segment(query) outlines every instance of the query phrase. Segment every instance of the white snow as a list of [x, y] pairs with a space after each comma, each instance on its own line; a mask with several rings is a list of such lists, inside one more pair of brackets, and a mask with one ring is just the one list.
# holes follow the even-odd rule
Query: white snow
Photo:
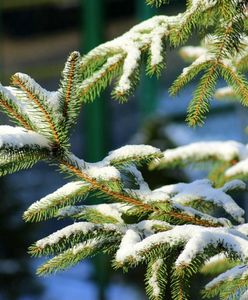
[[180, 49], [180, 52], [179, 52], [182, 57], [182, 58], [186, 59], [195, 60], [202, 56], [205, 56], [207, 53], [207, 49], [203, 47], [185, 46]]
[[137, 230], [147, 237], [155, 233], [156, 226], [160, 226], [159, 227], [164, 229], [165, 230], [172, 229], [174, 226], [164, 221], [154, 220], [145, 220], [136, 224], [132, 224], [128, 226], [131, 228], [135, 228], [133, 229]]
[[132, 41], [128, 41], [127, 43], [123, 45], [127, 54], [123, 67], [123, 73], [120, 78], [120, 79], [116, 88], [116, 91], [122, 93], [131, 89], [131, 76], [137, 67], [138, 67], [140, 58], [141, 56], [141, 52], [139, 48], [139, 45]]
[[17, 72], [19, 73], [14, 74], [14, 78], [15, 77], [19, 79], [23, 82], [25, 82], [26, 85], [29, 86], [30, 89], [34, 91], [34, 93], [38, 95], [45, 101], [49, 96], [50, 92], [49, 92], [45, 89], [40, 86], [37, 82], [28, 75], [23, 73]]
[[241, 296], [240, 300], [247, 300], [248, 298], [248, 290], [246, 290]]
[[96, 166], [88, 168], [90, 169], [85, 170], [89, 176], [90, 176], [98, 180], [107, 180], [105, 181], [112, 180], [120, 180], [121, 176], [120, 173], [115, 167], [111, 166], [104, 166], [100, 167]]
[[115, 219], [120, 223], [124, 223], [123, 219], [121, 217], [122, 213], [120, 212], [119, 207], [120, 206], [116, 205], [118, 203], [113, 203], [111, 204], [107, 204], [89, 205], [84, 207], [87, 209], [91, 209], [95, 210], [100, 213], [107, 217], [111, 217]]
[[43, 249], [47, 246], [49, 246], [53, 245], [57, 243], [62, 239], [65, 238], [69, 238], [71, 235], [79, 233], [86, 234], [91, 231], [93, 231], [96, 229], [100, 229], [100, 228], [107, 231], [121, 231], [121, 227], [116, 226], [118, 225], [109, 224], [105, 224], [99, 225], [87, 222], [77, 222], [62, 229], [57, 231], [46, 237], [36, 242], [36, 246]]
[[148, 185], [145, 181], [143, 177], [141, 172], [139, 171], [135, 165], [130, 165], [124, 169], [128, 170], [135, 178], [136, 183], [139, 187], [139, 189], [145, 192], [147, 191], [148, 193], [150, 190], [150, 189]]
[[[116, 91], [122, 93], [129, 91], [132, 85], [131, 79], [131, 75], [138, 65], [141, 55], [142, 49], [150, 47], [151, 53], [151, 65], [154, 66], [162, 62], [163, 54], [162, 39], [170, 33], [171, 28], [175, 28], [176, 24], [180, 28], [197, 8], [203, 12], [207, 9], [215, 5], [215, 1], [206, 1], [203, 6], [201, 1], [197, 1], [195, 0], [190, 8], [185, 13], [181, 13], [176, 16], [155, 16], [135, 26], [121, 36], [111, 41], [105, 43], [95, 48], [82, 58], [82, 65], [86, 65], [88, 61], [100, 56], [104, 56], [107, 54], [117, 58], [116, 54], [121, 56], [116, 60], [121, 61], [124, 57], [123, 71], [117, 84]], [[85, 87], [93, 82], [92, 81], [93, 76], [90, 80], [86, 79], [82, 85]], [[106, 67], [104, 64], [101, 69], [96, 73], [100, 74]]]
[[129, 195], [135, 197], [133, 198], [137, 198], [143, 202], [147, 203], [156, 202], [165, 202], [170, 201], [170, 199], [169, 195], [163, 192], [158, 191], [142, 190], [144, 189], [136, 190], [126, 189], [126, 191]]
[[33, 211], [37, 211], [47, 209], [56, 202], [61, 199], [62, 200], [67, 198], [68, 197], [72, 197], [76, 195], [80, 195], [80, 190], [84, 189], [83, 190], [83, 196], [90, 188], [90, 184], [80, 181], [74, 181], [76, 182], [71, 182], [66, 184], [52, 193], [35, 202], [28, 208], [24, 214], [28, 214]]
[[102, 241], [99, 241], [99, 239], [91, 239], [86, 242], [80, 243], [74, 246], [73, 245], [72, 251], [73, 255], [76, 255], [82, 251], [83, 251], [87, 248], [94, 248], [102, 244]]
[[226, 253], [221, 253], [216, 255], [215, 255], [208, 259], [204, 264], [204, 266], [211, 266], [212, 264], [221, 263], [219, 262], [223, 263], [223, 261], [227, 259], [227, 258], [225, 254]]
[[140, 241], [141, 243], [141, 236], [136, 230], [132, 229], [128, 229], [122, 239], [121, 243], [117, 252], [116, 251], [116, 256], [115, 258], [117, 262], [121, 262], [125, 260], [130, 256], [134, 256], [133, 253], [134, 248]]
[[58, 110], [60, 105], [59, 100], [59, 91], [51, 91], [53, 92], [48, 92], [47, 95], [48, 96], [47, 99], [47, 104], [55, 111], [57, 111]]
[[230, 161], [236, 158], [241, 160], [248, 157], [248, 149], [247, 145], [244, 145], [235, 141], [211, 141], [207, 142], [198, 142], [183, 146], [173, 149], [169, 149], [163, 152], [164, 156], [159, 162], [153, 162], [153, 166], [159, 166], [160, 164], [165, 166], [174, 163], [181, 162], [179, 163], [195, 162], [207, 160], [212, 158], [224, 161]]
[[173, 203], [172, 207], [176, 208], [177, 209], [181, 212], [191, 217], [200, 217], [201, 220], [206, 221], [213, 224], [221, 224], [226, 227], [230, 227], [231, 225], [231, 224], [230, 220], [222, 217], [216, 217], [212, 216], [209, 214], [204, 213], [198, 210], [191, 207], [182, 205], [178, 203]]
[[227, 86], [225, 87], [219, 88], [216, 90], [214, 95], [216, 99], [221, 99], [219, 100], [228, 98], [234, 99], [235, 97], [235, 93], [232, 87]]
[[0, 148], [6, 146], [15, 147], [19, 148], [27, 146], [37, 146], [46, 148], [50, 148], [50, 141], [43, 136], [35, 132], [28, 130], [25, 129], [21, 127], [14, 127], [6, 125], [2, 125], [1, 127], [0, 125]]
[[151, 66], [154, 67], [159, 64], [163, 62], [163, 37], [169, 32], [165, 32], [164, 28], [162, 27], [158, 27], [154, 29], [154, 34], [151, 40], [151, 44], [150, 48], [151, 54]]
[[194, 232], [191, 236], [192, 238], [188, 240], [184, 249], [178, 257], [176, 261], [177, 266], [188, 264], [195, 258], [198, 253], [203, 252], [205, 248], [209, 245], [218, 246], [220, 242], [226, 249], [231, 250], [235, 252], [239, 255], [241, 259], [248, 259], [248, 240], [243, 237], [238, 236], [234, 234], [231, 230], [225, 229], [214, 228], [209, 230], [205, 228]]
[[143, 253], [148, 251], [152, 248], [162, 244], [168, 244], [169, 248], [175, 246], [179, 243], [184, 243], [185, 247], [175, 262], [177, 266], [189, 264], [196, 255], [204, 251], [204, 249], [210, 245], [216, 246], [222, 243], [225, 248], [235, 252], [243, 259], [247, 259], [248, 255], [248, 240], [233, 229], [221, 228], [208, 228], [195, 225], [183, 225], [179, 226], [176, 226], [172, 229], [167, 231], [154, 234], [147, 237], [142, 240], [138, 232], [134, 230], [128, 230], [126, 234], [123, 238], [119, 248], [116, 254], [116, 262], [123, 263], [127, 260], [132, 258], [138, 261], [142, 260], [143, 256]]
[[247, 278], [248, 274], [248, 266], [246, 265], [238, 265], [240, 266], [235, 266], [235, 267], [221, 274], [208, 283], [205, 287], [207, 289], [211, 289], [218, 285], [222, 282], [225, 282], [235, 280], [233, 279], [238, 278], [242, 279]]
[[240, 176], [248, 174], [248, 158], [243, 160], [242, 160], [233, 166], [229, 168], [225, 171], [225, 174], [227, 177]]
[[159, 149], [149, 145], [127, 145], [112, 151], [109, 154], [104, 160], [105, 161], [109, 161], [109, 162], [121, 160], [128, 160], [135, 159], [139, 157], [148, 157], [152, 155], [159, 154], [162, 152]]
[[246, 224], [243, 224], [235, 226], [235, 229], [245, 235], [248, 236], [248, 223], [244, 223]]
[[217, 4], [217, 0], [191, 0], [191, 7], [195, 9], [197, 8], [201, 5], [205, 7], [205, 9], [211, 8], [212, 7], [216, 5]]
[[222, 188], [217, 189], [213, 188], [210, 180], [206, 179], [198, 180], [191, 183], [180, 183], [172, 185], [167, 185], [155, 190], [154, 192], [163, 192], [169, 195], [171, 201], [184, 205], [196, 200], [200, 200], [207, 201], [213, 203], [218, 206], [221, 207], [235, 219], [240, 222], [244, 221], [243, 217], [244, 213], [244, 210], [238, 206], [234, 200], [228, 195], [224, 192], [231, 189], [239, 187], [245, 188], [245, 184], [240, 181], [232, 181], [228, 183]]
[[153, 263], [152, 268], [152, 275], [148, 281], [148, 283], [152, 288], [152, 292], [154, 297], [158, 297], [160, 294], [160, 289], [159, 284], [158, 273], [164, 262], [163, 259], [159, 258]]
[[189, 75], [191, 71], [195, 69], [196, 66], [199, 66], [206, 63], [207, 62], [212, 60], [213, 58], [212, 56], [208, 54], [205, 54], [201, 56], [195, 60], [192, 64], [187, 67], [183, 68], [181, 75], [180, 74], [179, 78], [183, 76], [183, 77], [190, 76], [192, 75]]
[[236, 180], [232, 180], [225, 183], [224, 186], [221, 187], [221, 190], [224, 192], [226, 192], [238, 189], [239, 190], [245, 190], [246, 188], [246, 184], [242, 180], [234, 179]]
[[[119, 221], [120, 223], [124, 223], [121, 217], [122, 214], [128, 212], [126, 211], [133, 207], [131, 206], [126, 204], [120, 203], [111, 203], [107, 204], [89, 205], [69, 206], [60, 209], [57, 214], [57, 215], [62, 216], [67, 216], [78, 215], [83, 214], [85, 210], [90, 209], [95, 209], [99, 211], [99, 212], [112, 217]], [[105, 205], [109, 205], [106, 209]]]

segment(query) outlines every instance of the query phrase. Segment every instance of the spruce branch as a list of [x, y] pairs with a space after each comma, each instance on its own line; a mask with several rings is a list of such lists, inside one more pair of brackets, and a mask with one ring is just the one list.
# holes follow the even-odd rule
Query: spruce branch
[[211, 298], [218, 295], [220, 296], [220, 299], [227, 299], [232, 296], [234, 297], [237, 295], [237, 291], [248, 287], [248, 283], [247, 280], [248, 278], [247, 265], [239, 265], [232, 268], [221, 274], [217, 277], [215, 278], [206, 285], [204, 290], [202, 292], [205, 298]]
[[80, 181], [76, 181], [67, 184], [57, 190], [53, 193], [32, 204], [25, 212], [23, 217], [25, 221], [31, 222], [38, 221], [46, 220], [46, 219], [54, 217], [59, 209], [69, 205], [69, 204], [73, 204], [85, 198], [90, 190], [91, 190], [91, 186]]
[[[49, 138], [53, 140], [56, 145], [60, 146], [60, 136], [53, 114], [51, 110], [46, 103], [44, 90], [27, 75], [25, 74], [18, 73], [12, 76], [12, 83], [16, 86], [20, 88], [25, 93], [36, 109], [40, 112], [45, 123], [40, 124], [43, 126], [46, 125], [42, 133], [47, 134]], [[37, 112], [36, 110], [36, 115], [38, 115]]]
[[18, 125], [23, 127], [28, 130], [34, 130], [34, 125], [30, 122], [29, 117], [25, 113], [21, 111], [21, 107], [17, 105], [17, 99], [11, 94], [12, 93], [0, 84], [0, 106], [3, 111]]
[[160, 257], [152, 258], [155, 256], [151, 255], [151, 259], [148, 264], [146, 273], [145, 277], [146, 287], [146, 292], [150, 300], [160, 300], [164, 299], [164, 295], [166, 290], [167, 281], [168, 273], [165, 259], [163, 257], [159, 258]]
[[153, 5], [157, 7], [159, 7], [163, 4], [165, 4], [169, 2], [169, 0], [146, 0], [146, 3], [149, 5]]
[[78, 116], [81, 105], [78, 100], [78, 98], [75, 92], [79, 84], [81, 78], [80, 71], [80, 64], [81, 58], [80, 53], [75, 51], [71, 53], [65, 65], [64, 69], [62, 73], [61, 88], [59, 92], [60, 96], [59, 97], [60, 107], [65, 122], [69, 129], [75, 123]]
[[[143, 263], [147, 265], [146, 288], [148, 296], [154, 300], [162, 299], [170, 283], [172, 299], [183, 300], [188, 299], [188, 289], [191, 277], [214, 255], [224, 253], [228, 259], [246, 267], [248, 256], [248, 224], [234, 225], [244, 222], [244, 210], [238, 206], [229, 193], [235, 190], [245, 190], [245, 184], [239, 180], [227, 180], [238, 177], [248, 177], [248, 156], [247, 145], [230, 141], [199, 143], [168, 150], [162, 154], [159, 149], [144, 145], [128, 145], [110, 152], [101, 162], [89, 163], [76, 157], [70, 152], [69, 131], [76, 122], [82, 104], [93, 100], [116, 79], [113, 97], [123, 101], [133, 92], [138, 82], [143, 56], [147, 61], [146, 74], [158, 76], [165, 67], [165, 44], [175, 47], [186, 42], [194, 29], [211, 31], [200, 47], [185, 47], [180, 54], [191, 63], [171, 86], [171, 93], [175, 94], [198, 75], [203, 74], [188, 109], [188, 123], [194, 126], [203, 122], [218, 79], [222, 77], [231, 86], [221, 94], [231, 94], [240, 99], [242, 104], [247, 105], [248, 93], [248, 84], [244, 74], [247, 70], [247, 1], [227, 0], [216, 1], [208, 0], [192, 0], [187, 2], [187, 10], [176, 16], [156, 16], [136, 26], [120, 37], [97, 47], [81, 58], [78, 52], [71, 53], [66, 63], [58, 92], [48, 92], [27, 75], [18, 73], [13, 76], [12, 83], [15, 87], [0, 87], [0, 108], [21, 127], [0, 126], [0, 176], [30, 167], [42, 158], [56, 166], [73, 180], [30, 206], [24, 214], [25, 221], [39, 221], [48, 219], [69, 217], [76, 222], [40, 240], [30, 247], [30, 254], [37, 256], [53, 256], [37, 270], [40, 275], [50, 274], [71, 267], [85, 258], [93, 256], [101, 252], [107, 252], [114, 256], [113, 267], [126, 269]], [[137, 166], [150, 163], [151, 168], [171, 167], [209, 161], [214, 162], [215, 166], [210, 175], [215, 182], [204, 180], [163, 186], [152, 191]], [[243, 274], [231, 281], [228, 292], [232, 295], [241, 294], [247, 286], [242, 279]], [[216, 279], [215, 284], [210, 286], [208, 295], [219, 294], [223, 299], [227, 298], [224, 281]], [[87, 197], [90, 191], [100, 200], [99, 204], [76, 204]], [[160, 6], [168, 0], [147, 0], [150, 5]], [[228, 219], [221, 217], [223, 213], [228, 215]], [[221, 278], [226, 278], [225, 272]]]

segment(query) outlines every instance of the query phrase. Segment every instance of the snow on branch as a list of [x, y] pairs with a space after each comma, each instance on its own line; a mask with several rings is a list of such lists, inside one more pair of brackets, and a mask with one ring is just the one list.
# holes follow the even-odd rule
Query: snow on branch
[[[226, 25], [215, 34], [206, 36], [201, 47], [195, 47], [191, 46], [183, 47], [180, 52], [181, 56], [187, 61], [193, 61], [189, 67], [185, 68], [181, 74], [174, 82], [170, 89], [171, 94], [174, 95], [193, 79], [200, 72], [204, 72], [200, 80], [200, 82], [189, 105], [187, 121], [193, 126], [203, 123], [205, 116], [209, 109], [209, 101], [214, 94], [217, 78], [217, 70], [230, 87], [220, 89], [215, 92], [216, 97], [220, 99], [228, 97], [232, 97], [240, 99], [241, 103], [246, 106], [248, 105], [247, 99], [248, 91], [248, 83], [245, 77], [242, 73], [247, 70], [247, 59], [248, 39], [246, 35], [242, 33], [244, 14], [245, 7], [242, 11], [241, 4], [236, 14], [230, 15], [231, 19], [223, 20]], [[230, 1], [230, 10], [236, 5]], [[236, 51], [239, 44], [242, 51]]]
[[[122, 71], [113, 94], [118, 98], [121, 99], [130, 93], [136, 80], [137, 74], [137, 70], [140, 64], [141, 55], [144, 51], [148, 51], [150, 56], [148, 69], [148, 73], [157, 73], [164, 61], [164, 43], [166, 38], [169, 38], [171, 43], [176, 42], [172, 35], [182, 35], [181, 40], [187, 39], [190, 31], [185, 29], [192, 26], [192, 24], [197, 25], [196, 21], [200, 14], [215, 6], [216, 2], [212, 1], [206, 2], [198, 1], [189, 2], [186, 12], [174, 16], [156, 16], [135, 26], [129, 31], [121, 36], [113, 40], [103, 44], [95, 48], [82, 58], [82, 69], [88, 76], [82, 83], [80, 88], [82, 92], [82, 97], [84, 97], [84, 91], [90, 89], [95, 80], [105, 76], [105, 70], [111, 59], [117, 59], [114, 63], [122, 66]], [[94, 75], [94, 64], [97, 71]], [[101, 67], [99, 70], [98, 63], [100, 63]]]
[[235, 141], [226, 141], [222, 142], [218, 141], [210, 141], [208, 142], [198, 142], [194, 143], [184, 146], [178, 147], [174, 149], [169, 149], [163, 152], [164, 156], [161, 160], [157, 161], [151, 163], [151, 168], [161, 168], [179, 165], [186, 165], [191, 163], [195, 163], [214, 160], [221, 161], [244, 160], [248, 155], [248, 150], [247, 145], [244, 145]]
[[102, 223], [124, 223], [124, 220], [122, 218], [122, 213], [128, 210], [131, 207], [126, 205], [118, 203], [111, 203], [107, 204], [103, 203], [105, 204], [90, 205], [70, 206], [68, 206], [59, 210], [57, 214], [58, 217], [71, 217], [75, 219], [82, 219], [93, 222], [94, 221], [98, 222], [96, 221], [102, 220], [101, 224]]
[[207, 289], [212, 289], [216, 286], [223, 282], [231, 281], [238, 277], [239, 277], [243, 278], [248, 277], [248, 266], [246, 265], [238, 265], [240, 266], [235, 266], [235, 267], [221, 274], [217, 277], [215, 278], [204, 287]]
[[234, 252], [239, 257], [244, 260], [248, 258], [248, 241], [246, 237], [233, 229], [221, 228], [206, 228], [194, 225], [184, 225], [180, 226], [176, 226], [173, 228], [164, 232], [160, 232], [143, 238], [136, 229], [129, 229], [123, 237], [115, 258], [117, 265], [121, 266], [131, 260], [140, 261], [145, 260], [145, 254], [148, 254], [153, 248], [163, 244], [171, 248], [175, 247], [180, 244], [184, 244], [184, 248], [178, 257], [175, 263], [177, 267], [189, 265], [196, 256], [202, 253], [211, 245], [217, 249], [220, 245], [227, 251]]
[[234, 200], [228, 195], [225, 193], [234, 189], [245, 189], [246, 186], [244, 182], [237, 180], [226, 183], [222, 188], [216, 189], [212, 187], [212, 182], [206, 179], [201, 180], [197, 180], [191, 183], [180, 183], [172, 185], [164, 186], [160, 188], [155, 190], [155, 192], [161, 192], [167, 194], [170, 201], [181, 204], [185, 206], [189, 206], [195, 201], [203, 201], [210, 202], [217, 206], [222, 208], [229, 214], [238, 222], [244, 222], [244, 210], [238, 206]]
[[[221, 299], [226, 299], [233, 296], [234, 297], [238, 295], [238, 290], [241, 291], [248, 287], [247, 281], [248, 275], [248, 266], [246, 265], [237, 265], [216, 277], [206, 285], [204, 291], [203, 289], [203, 294], [208, 298], [220, 295]], [[238, 299], [246, 299], [248, 298], [245, 298], [245, 294], [242, 294], [244, 295]]]
[[104, 162], [108, 162], [112, 165], [116, 165], [128, 163], [128, 164], [133, 163], [137, 164], [140, 162], [145, 161], [147, 162], [151, 160], [160, 158], [162, 155], [161, 151], [157, 148], [153, 147], [149, 145], [127, 145], [115, 150], [110, 152], [108, 156], [104, 159]]
[[73, 237], [80, 233], [80, 236], [85, 236], [90, 233], [97, 235], [97, 229], [108, 232], [113, 232], [122, 233], [123, 231], [122, 227], [118, 225], [110, 224], [96, 224], [88, 222], [77, 222], [62, 229], [55, 232], [47, 237], [44, 238], [36, 242], [33, 248], [33, 252], [38, 251], [45, 251], [47, 247], [48, 248], [51, 248], [52, 246], [56, 246], [60, 241], [73, 239]]
[[0, 148], [22, 148], [26, 146], [31, 147], [35, 147], [37, 146], [41, 148], [45, 148], [50, 149], [51, 145], [49, 140], [43, 136], [35, 132], [28, 130], [25, 129], [21, 127], [14, 127], [6, 125], [2, 125], [1, 127], [0, 125]]
[[34, 202], [25, 212], [23, 217], [27, 221], [40, 221], [55, 216], [59, 208], [67, 206], [76, 202], [84, 198], [90, 190], [91, 188], [90, 184], [85, 183], [81, 181], [76, 181], [68, 183], [51, 194], [48, 195], [38, 201]]

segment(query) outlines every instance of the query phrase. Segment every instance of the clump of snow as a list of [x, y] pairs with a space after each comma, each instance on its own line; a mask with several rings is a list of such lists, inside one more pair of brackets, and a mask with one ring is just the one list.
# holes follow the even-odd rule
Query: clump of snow
[[133, 198], [137, 198], [143, 202], [147, 203], [156, 202], [165, 202], [170, 201], [170, 199], [169, 195], [163, 192], [158, 191], [154, 190], [155, 191], [147, 190], [142, 190], [144, 189], [136, 190], [132, 190], [126, 189], [126, 191], [129, 195], [135, 197]]
[[245, 235], [248, 236], [248, 223], [244, 223], [246, 224], [243, 224], [235, 226], [235, 229]]
[[1, 127], [0, 125], [0, 148], [6, 146], [21, 148], [27, 146], [37, 146], [46, 148], [50, 148], [50, 142], [48, 139], [41, 135], [35, 132], [28, 130], [25, 129], [21, 127], [14, 127], [6, 125], [2, 125]]
[[248, 174], [248, 158], [243, 160], [242, 160], [233, 166], [229, 168], [225, 171], [225, 175], [228, 177], [240, 176]]
[[127, 257], [132, 256], [134, 256], [133, 253], [134, 246], [141, 241], [141, 236], [136, 230], [132, 229], [128, 229], [122, 239], [121, 243], [117, 252], [116, 251], [116, 256], [115, 258], [117, 262], [121, 262], [127, 259]]
[[178, 203], [173, 203], [172, 207], [177, 209], [184, 214], [185, 214], [191, 217], [199, 217], [202, 221], [206, 221], [212, 224], [220, 225], [221, 224], [222, 226], [229, 227], [232, 225], [230, 221], [228, 219], [220, 217], [221, 218], [214, 217], [209, 214], [204, 213], [198, 210], [191, 207], [182, 205]]
[[163, 27], [159, 27], [154, 30], [154, 34], [151, 40], [151, 44], [150, 48], [151, 54], [151, 66], [154, 67], [159, 64], [163, 62], [163, 38], [166, 34], [166, 33]]
[[120, 173], [115, 167], [111, 166], [105, 166], [101, 167], [95, 166], [93, 168], [93, 166], [86, 170], [86, 171], [88, 175], [98, 180], [106, 180], [104, 181], [113, 180], [120, 180], [121, 176]]
[[134, 159], [138, 157], [148, 157], [152, 155], [159, 154], [162, 152], [159, 149], [149, 145], [127, 145], [118, 149], [111, 151], [108, 156], [103, 160], [105, 161], [109, 161], [109, 162], [121, 160], [128, 160]]
[[125, 44], [122, 46], [124, 47], [127, 54], [123, 67], [123, 73], [121, 76], [117, 86], [116, 89], [117, 92], [124, 93], [129, 90], [131, 89], [131, 76], [137, 67], [138, 67], [140, 58], [141, 58], [141, 52], [138, 43], [136, 46], [136, 42], [130, 41], [126, 42], [124, 41]]

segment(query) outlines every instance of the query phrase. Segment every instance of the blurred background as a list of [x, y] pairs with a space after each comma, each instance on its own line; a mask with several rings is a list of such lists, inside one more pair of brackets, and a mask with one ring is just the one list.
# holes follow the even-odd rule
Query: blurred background
[[[61, 73], [66, 59], [70, 52], [76, 50], [85, 53], [104, 41], [117, 37], [142, 20], [157, 14], [175, 14], [185, 9], [185, 1], [175, 1], [159, 10], [148, 8], [142, 0], [0, 0], [0, 79], [3, 85], [8, 85], [10, 76], [16, 72], [27, 73], [47, 89], [52, 91], [58, 88]], [[67, 224], [66, 221], [52, 221], [39, 224], [23, 224], [22, 213], [30, 204], [60, 187], [66, 181], [54, 170], [41, 162], [31, 170], [1, 178], [0, 185], [1, 196], [0, 203], [0, 300], [65, 300], [69, 299], [106, 300], [137, 300], [146, 299], [144, 292], [142, 269], [126, 274], [111, 271], [109, 258], [102, 256], [90, 261], [83, 262], [71, 270], [46, 278], [40, 278], [35, 275], [35, 269], [42, 261], [28, 256], [27, 247], [36, 240]], [[120, 105], [110, 98], [111, 88], [92, 104], [84, 106], [77, 128], [73, 134], [72, 143], [75, 154], [89, 161], [101, 160], [107, 152], [128, 143], [143, 143], [152, 144], [162, 149], [200, 140], [216, 140], [235, 139], [243, 142], [247, 140], [244, 132], [246, 111], [232, 103], [215, 103], [205, 127], [192, 130], [185, 125], [185, 111], [195, 85], [193, 84], [186, 89], [175, 99], [169, 98], [167, 89], [185, 65], [176, 53], [168, 47], [167, 67], [161, 79], [148, 78], [142, 75], [139, 87], [128, 103]], [[200, 173], [187, 171], [167, 172], [154, 172], [150, 174], [144, 170], [144, 174], [152, 187], [158, 184], [166, 184], [194, 178]], [[199, 36], [194, 36], [189, 44], [198, 44]], [[8, 120], [2, 114], [0, 118], [1, 124], [7, 124]]]

